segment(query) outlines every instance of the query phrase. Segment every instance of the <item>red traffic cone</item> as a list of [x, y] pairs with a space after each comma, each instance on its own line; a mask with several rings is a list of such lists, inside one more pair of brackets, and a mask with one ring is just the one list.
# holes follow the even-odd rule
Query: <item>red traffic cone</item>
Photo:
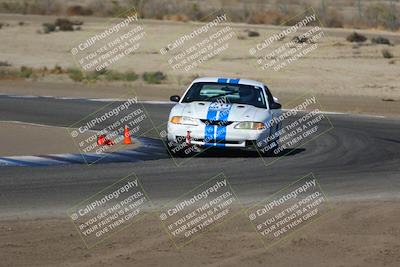
[[111, 146], [114, 145], [114, 142], [110, 140], [107, 139], [105, 142], [105, 145]]
[[132, 144], [130, 136], [130, 134], [128, 126], [125, 125], [124, 134], [124, 144]]
[[105, 139], [105, 135], [101, 135], [97, 137], [97, 145], [104, 145], [104, 144], [106, 140]]

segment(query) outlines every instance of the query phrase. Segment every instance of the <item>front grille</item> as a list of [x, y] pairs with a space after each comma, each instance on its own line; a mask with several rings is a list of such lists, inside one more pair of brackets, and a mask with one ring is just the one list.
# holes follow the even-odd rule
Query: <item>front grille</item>
[[207, 125], [225, 126], [229, 125], [233, 123], [232, 121], [227, 121], [213, 120], [201, 119], [202, 122]]

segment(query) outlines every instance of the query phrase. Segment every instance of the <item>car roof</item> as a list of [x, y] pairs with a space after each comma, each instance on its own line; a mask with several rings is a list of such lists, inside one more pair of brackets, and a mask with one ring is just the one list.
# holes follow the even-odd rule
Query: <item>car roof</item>
[[261, 82], [253, 80], [237, 78], [216, 77], [202, 77], [194, 80], [193, 83], [204, 82], [226, 83], [229, 84], [240, 84], [256, 86], [263, 88], [264, 84]]

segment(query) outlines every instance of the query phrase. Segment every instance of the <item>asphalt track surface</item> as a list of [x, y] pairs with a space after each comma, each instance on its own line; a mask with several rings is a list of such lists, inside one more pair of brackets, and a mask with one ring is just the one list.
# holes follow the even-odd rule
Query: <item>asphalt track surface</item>
[[[0, 208], [3, 218], [19, 216], [65, 215], [65, 210], [123, 177], [133, 172], [139, 177], [150, 198], [155, 204], [160, 205], [165, 201], [175, 199], [214, 176], [222, 172], [227, 176], [240, 200], [245, 203], [262, 200], [283, 187], [311, 172], [317, 177], [328, 198], [332, 200], [369, 199], [398, 199], [400, 190], [400, 119], [394, 119], [342, 114], [329, 116], [334, 128], [316, 139], [298, 148], [292, 153], [276, 160], [273, 164], [266, 166], [257, 153], [209, 151], [187, 161], [178, 168], [166, 152], [164, 157], [132, 163], [111, 163], [87, 166], [76, 164], [61, 166], [35, 167], [0, 167]], [[103, 102], [80, 100], [65, 100], [49, 98], [20, 98], [0, 96], [0, 120], [17, 121], [67, 127], [91, 112], [105, 105]], [[143, 104], [156, 125], [160, 125], [166, 122], [171, 105], [165, 104]]]

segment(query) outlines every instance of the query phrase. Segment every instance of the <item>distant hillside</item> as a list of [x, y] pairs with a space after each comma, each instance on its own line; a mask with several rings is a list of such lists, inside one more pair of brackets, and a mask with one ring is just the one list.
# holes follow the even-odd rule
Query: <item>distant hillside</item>
[[0, 0], [0, 13], [12, 13], [72, 16], [76, 15], [87, 16], [115, 16], [129, 8], [136, 7], [142, 18], [182, 21], [194, 21], [201, 20], [213, 11], [223, 8], [233, 22], [244, 22], [254, 24], [265, 24], [280, 25], [295, 15], [299, 14], [312, 7], [316, 10], [323, 24], [327, 27], [375, 28], [386, 29], [394, 31], [400, 29], [400, 0], [394, 0], [283, 0], [190, 0], [71, 0]]

